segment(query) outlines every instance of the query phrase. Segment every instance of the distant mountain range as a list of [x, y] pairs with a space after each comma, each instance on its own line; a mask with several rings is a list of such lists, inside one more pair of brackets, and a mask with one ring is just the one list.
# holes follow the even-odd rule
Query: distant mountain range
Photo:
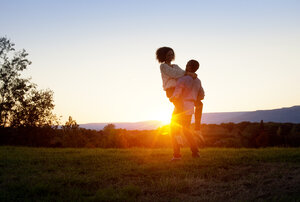
[[[113, 124], [117, 127], [115, 128], [121, 128], [129, 130], [149, 130], [156, 129], [161, 126], [163, 126], [163, 123], [160, 121], [145, 121], [141, 122], [118, 122], [112, 123]], [[85, 124], [79, 124], [80, 127], [88, 129], [102, 130], [107, 124], [111, 124], [111, 123], [89, 123]]]
[[265, 122], [283, 122], [296, 123], [300, 123], [300, 106], [292, 106], [294, 107], [276, 109], [270, 110], [261, 110], [245, 112], [233, 112], [211, 113], [204, 113], [203, 115], [202, 122], [205, 123], [209, 123], [207, 124], [213, 123], [217, 124], [222, 123], [232, 122], [236, 123], [246, 121], [255, 122], [259, 122], [262, 120]]
[[[237, 123], [245, 121], [255, 122], [259, 122], [262, 120], [265, 122], [279, 122], [286, 123], [284, 122], [295, 123], [300, 123], [300, 104], [299, 106], [295, 106], [287, 108], [283, 108], [270, 110], [262, 110], [243, 112], [230, 112], [208, 113], [203, 113], [202, 119], [202, 123], [211, 124], [216, 124], [232, 122]], [[144, 121], [142, 122], [128, 122], [112, 123], [118, 128], [123, 128], [129, 130], [149, 130], [156, 129], [164, 124], [159, 121]], [[80, 127], [90, 129], [100, 130], [104, 128], [108, 123], [88, 123], [86, 124], [80, 124]]]

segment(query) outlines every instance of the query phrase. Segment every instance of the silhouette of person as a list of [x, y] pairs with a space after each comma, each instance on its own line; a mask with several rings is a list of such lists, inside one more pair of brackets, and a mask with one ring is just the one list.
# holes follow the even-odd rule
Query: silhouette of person
[[[156, 57], [159, 63], [161, 63], [160, 67], [161, 75], [163, 83], [163, 88], [166, 92], [167, 97], [170, 98], [170, 96], [172, 96], [175, 89], [176, 84], [177, 80], [178, 79], [186, 75], [188, 75], [195, 79], [196, 77], [197, 79], [197, 74], [192, 72], [187, 72], [181, 69], [178, 65], [170, 63], [175, 59], [175, 54], [172, 48], [168, 47], [162, 47], [156, 50]], [[171, 130], [172, 140], [173, 144], [173, 148], [175, 148], [177, 144], [181, 144], [180, 139], [176, 138], [177, 136], [178, 138], [178, 133], [175, 131], [179, 130], [177, 125], [176, 122], [176, 114], [178, 113], [179, 107], [180, 106], [177, 106], [177, 110], [178, 111], [174, 110], [172, 115]], [[195, 111], [195, 130], [200, 130], [201, 119], [202, 115], [202, 111], [203, 105], [200, 99], [202, 97], [200, 96], [198, 100], [195, 103], [196, 110]], [[180, 158], [180, 156], [179, 156], [175, 158]]]
[[[191, 122], [192, 114], [194, 114], [194, 106], [201, 93], [204, 97], [204, 91], [202, 87], [201, 82], [198, 78], [194, 79], [189, 75], [185, 75], [177, 80], [176, 86], [173, 95], [169, 98], [171, 102], [175, 103], [175, 110], [178, 115], [177, 119], [189, 144], [192, 152], [192, 157], [199, 157], [197, 145], [194, 137], [193, 133], [190, 128]], [[194, 73], [198, 70], [199, 66], [198, 61], [194, 60], [190, 60], [186, 65], [186, 72]], [[180, 145], [176, 143], [173, 147], [174, 152], [173, 157], [174, 161], [175, 160], [180, 157]]]

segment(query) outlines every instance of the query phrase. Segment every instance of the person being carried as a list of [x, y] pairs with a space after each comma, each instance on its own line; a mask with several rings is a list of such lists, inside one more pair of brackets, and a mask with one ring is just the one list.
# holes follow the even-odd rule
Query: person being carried
[[[197, 144], [193, 133], [190, 128], [192, 115], [194, 114], [195, 103], [200, 100], [204, 98], [204, 91], [202, 87], [201, 82], [198, 78], [194, 79], [189, 75], [185, 75], [177, 80], [174, 92], [170, 98], [169, 98], [171, 102], [175, 103], [175, 113], [178, 114], [178, 121], [188, 142], [192, 152], [192, 157], [199, 157]], [[189, 60], [186, 66], [186, 72], [194, 73], [198, 70], [199, 66], [199, 62], [195, 60]], [[173, 160], [178, 160], [181, 158], [180, 151], [180, 144], [173, 144]]]

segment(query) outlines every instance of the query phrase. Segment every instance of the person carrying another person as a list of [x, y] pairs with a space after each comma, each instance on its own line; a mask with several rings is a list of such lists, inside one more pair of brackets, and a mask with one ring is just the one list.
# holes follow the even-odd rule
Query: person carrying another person
[[[167, 97], [170, 98], [172, 96], [175, 89], [176, 83], [178, 79], [186, 75], [190, 75], [194, 79], [198, 77], [196, 73], [187, 72], [183, 70], [177, 65], [171, 63], [175, 58], [175, 54], [173, 49], [169, 47], [162, 47], [157, 49], [156, 54], [156, 58], [160, 64], [160, 70], [163, 84], [163, 88], [166, 92]], [[204, 141], [203, 137], [200, 132], [200, 127], [202, 114], [203, 104], [201, 101], [205, 95], [203, 90], [203, 94], [200, 93], [196, 102], [195, 103], [195, 130], [196, 134], [203, 143]], [[178, 130], [181, 131], [177, 124], [176, 118], [177, 116], [174, 109], [172, 116], [171, 129], [171, 133], [173, 145], [182, 144], [182, 140], [180, 134], [178, 134]], [[178, 108], [180, 106], [177, 106], [177, 110]]]
[[[204, 98], [204, 91], [202, 87], [201, 82], [198, 78], [194, 79], [191, 75], [197, 71], [199, 67], [199, 62], [195, 60], [189, 60], [186, 66], [186, 72], [191, 73], [179, 78], [176, 83], [175, 89], [173, 93], [170, 97], [170, 101], [174, 103], [175, 107], [174, 114], [177, 114], [178, 117], [177, 120], [179, 124], [182, 128], [183, 133], [187, 140], [191, 149], [192, 153], [192, 157], [199, 157], [197, 144], [195, 138], [193, 131], [190, 128], [192, 115], [194, 114], [194, 108], [196, 103], [200, 101]], [[180, 148], [180, 144], [173, 143], [173, 160], [181, 160]]]

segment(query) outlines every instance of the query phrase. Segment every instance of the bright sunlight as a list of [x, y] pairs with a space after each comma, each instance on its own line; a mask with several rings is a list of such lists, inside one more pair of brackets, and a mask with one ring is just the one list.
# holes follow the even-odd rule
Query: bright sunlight
[[162, 122], [162, 124], [166, 125], [169, 124], [170, 124], [171, 120], [172, 113], [164, 111], [160, 113], [159, 112], [157, 119]]

